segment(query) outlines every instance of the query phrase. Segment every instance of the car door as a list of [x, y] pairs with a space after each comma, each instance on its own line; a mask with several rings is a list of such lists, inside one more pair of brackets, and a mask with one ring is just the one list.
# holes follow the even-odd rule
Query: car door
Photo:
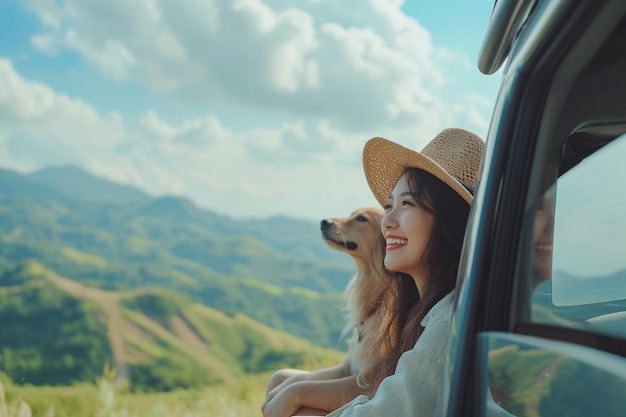
[[569, 0], [503, 1], [496, 3], [478, 64], [483, 72], [493, 73], [503, 65], [501, 86], [488, 133], [480, 180], [472, 209], [459, 276], [459, 288], [440, 415], [457, 416], [513, 415], [518, 416], [626, 416], [626, 219], [626, 20], [626, 3], [622, 0]]

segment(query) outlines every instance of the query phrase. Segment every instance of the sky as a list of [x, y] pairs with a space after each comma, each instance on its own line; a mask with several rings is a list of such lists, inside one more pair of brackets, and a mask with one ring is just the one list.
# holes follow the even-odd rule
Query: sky
[[262, 218], [284, 216], [316, 221], [326, 217], [343, 217], [359, 207], [377, 205], [364, 179], [361, 162], [362, 145], [371, 137], [382, 136], [418, 151], [445, 127], [462, 127], [485, 137], [500, 81], [499, 75], [482, 75], [475, 64], [494, 0], [403, 1], [399, 0], [207, 0], [1, 0], [0, 5], [0, 167], [26, 173], [50, 166], [73, 164], [97, 176], [139, 188], [155, 196], [174, 195], [188, 197], [200, 207], [235, 218]]

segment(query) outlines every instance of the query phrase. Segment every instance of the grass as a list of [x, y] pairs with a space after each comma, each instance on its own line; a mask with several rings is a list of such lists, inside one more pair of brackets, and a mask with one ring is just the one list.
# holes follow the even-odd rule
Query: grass
[[236, 384], [212, 386], [200, 389], [155, 393], [139, 393], [121, 392], [114, 389], [112, 383], [114, 373], [100, 377], [96, 384], [85, 384], [69, 387], [39, 387], [15, 385], [5, 380], [5, 386], [0, 379], [0, 417], [189, 417], [238, 417], [242, 416], [261, 417], [260, 405], [263, 399], [265, 384], [269, 375], [244, 376], [238, 380]]
[[290, 287], [289, 290], [292, 294], [298, 295], [309, 298], [310, 299], [320, 299], [321, 297], [320, 293], [306, 288], [300, 287]]
[[285, 291], [281, 288], [277, 286], [263, 282], [257, 279], [251, 278], [247, 278], [242, 281], [246, 284], [251, 287], [260, 289], [270, 294], [277, 296], [283, 295]]
[[60, 250], [61, 254], [76, 263], [83, 264], [88, 264], [101, 267], [105, 267], [107, 263], [105, 259], [99, 256], [88, 254], [69, 247], [62, 247]]

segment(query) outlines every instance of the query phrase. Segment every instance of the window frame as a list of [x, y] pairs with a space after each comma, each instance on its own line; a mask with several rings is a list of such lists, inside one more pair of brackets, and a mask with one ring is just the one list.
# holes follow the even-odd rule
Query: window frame
[[[546, 188], [546, 179], [571, 168], [585, 156], [573, 148], [577, 138], [588, 135], [609, 140], [626, 132], [626, 81], [619, 75], [625, 73], [626, 61], [623, 53], [613, 62], [616, 49], [626, 37], [626, 2], [615, 0], [545, 0], [536, 3], [511, 47], [489, 129], [478, 186], [471, 212], [459, 273], [459, 285], [440, 415], [451, 417], [480, 415], [481, 406], [480, 389], [474, 382], [482, 371], [477, 362], [479, 335], [488, 332], [520, 333], [520, 337], [550, 337], [543, 326], [517, 327], [518, 318], [528, 314], [528, 307], [519, 302], [522, 293], [529, 295], [520, 253], [524, 244], [524, 230], [535, 220], [530, 208]], [[572, 332], [566, 338], [569, 343], [584, 345]], [[595, 349], [605, 350], [596, 338]], [[494, 14], [498, 9], [498, 3], [511, 3], [501, 0], [496, 3]]]

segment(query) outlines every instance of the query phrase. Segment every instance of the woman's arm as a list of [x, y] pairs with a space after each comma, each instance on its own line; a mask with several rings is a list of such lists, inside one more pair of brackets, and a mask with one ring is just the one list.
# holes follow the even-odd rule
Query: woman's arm
[[331, 367], [317, 370], [309, 372], [304, 379], [309, 380], [328, 380], [340, 378], [350, 376], [351, 372], [350, 364], [347, 359], [341, 363]]
[[270, 378], [268, 382], [266, 396], [264, 404], [268, 402], [276, 395], [287, 387], [297, 382], [312, 380], [331, 380], [345, 377], [351, 374], [350, 361], [346, 358], [343, 362], [335, 366], [309, 372], [293, 369], [282, 369], [274, 373]]
[[359, 395], [364, 394], [366, 390], [358, 386], [356, 375], [326, 380], [309, 380], [296, 382], [291, 384], [274, 396], [270, 401], [266, 402], [262, 408], [264, 417], [288, 417], [296, 414], [298, 410], [305, 407], [330, 412], [342, 406]]

